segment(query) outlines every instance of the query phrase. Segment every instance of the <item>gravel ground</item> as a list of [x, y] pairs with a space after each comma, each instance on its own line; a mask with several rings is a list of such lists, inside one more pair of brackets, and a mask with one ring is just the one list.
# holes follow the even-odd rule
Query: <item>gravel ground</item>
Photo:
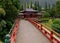
[[31, 23], [26, 20], [21, 20], [20, 23], [18, 33], [17, 31], [16, 43], [51, 43], [39, 30], [34, 27]]

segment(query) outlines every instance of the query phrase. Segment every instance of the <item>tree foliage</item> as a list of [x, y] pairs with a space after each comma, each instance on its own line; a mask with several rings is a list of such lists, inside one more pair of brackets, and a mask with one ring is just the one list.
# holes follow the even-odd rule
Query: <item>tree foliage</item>
[[20, 8], [20, 0], [11, 0], [13, 5], [19, 10]]
[[0, 40], [4, 39], [2, 37], [3, 28], [6, 26], [6, 20], [5, 22], [4, 18], [6, 14], [5, 10], [2, 8], [0, 8]]
[[2, 8], [0, 8], [0, 15], [6, 16], [5, 15], [6, 13], [4, 9]]
[[57, 1], [55, 11], [56, 11], [56, 15], [54, 16], [59, 17], [60, 17], [60, 1]]
[[38, 10], [40, 12], [41, 11], [41, 7], [38, 1], [35, 1], [34, 5], [31, 1], [31, 8], [35, 9], [33, 10]]
[[50, 16], [51, 15], [47, 12], [46, 12], [41, 16], [44, 18], [49, 18]]
[[57, 1], [55, 5], [53, 4], [52, 8], [51, 8], [46, 12], [49, 12], [51, 17], [58, 18], [60, 18], [60, 1]]
[[17, 0], [0, 0], [0, 40], [4, 41], [4, 38], [7, 33], [8, 35], [8, 33], [10, 30], [14, 22], [17, 17], [18, 13], [20, 9], [20, 3], [19, 2], [21, 1]]

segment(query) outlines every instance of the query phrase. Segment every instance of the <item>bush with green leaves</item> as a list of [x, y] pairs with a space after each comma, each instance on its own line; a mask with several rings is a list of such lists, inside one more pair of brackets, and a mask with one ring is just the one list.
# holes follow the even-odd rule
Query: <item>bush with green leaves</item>
[[14, 18], [15, 20], [18, 14], [18, 10], [17, 9], [13, 4], [11, 0], [6, 0], [5, 3], [5, 7], [4, 8], [6, 12], [6, 14], [5, 19], [6, 17], [9, 21], [10, 20], [14, 21]]
[[53, 22], [52, 27], [52, 29], [58, 33], [60, 33], [60, 20], [59, 19], [55, 19]]
[[4, 9], [2, 8], [0, 8], [0, 19], [3, 15], [4, 17], [6, 13]]
[[19, 0], [1, 0], [0, 3], [0, 40], [3, 41], [4, 41], [4, 38], [6, 34], [8, 34], [14, 22], [17, 17], [18, 13], [20, 10], [20, 4]]
[[4, 29], [2, 28], [6, 27], [6, 20], [5, 22], [4, 18], [6, 14], [5, 10], [2, 8], [0, 8], [0, 40], [3, 40], [3, 34], [4, 36], [3, 31]]
[[6, 13], [4, 9], [2, 8], [0, 8], [0, 29], [5, 26], [6, 22], [3, 18], [4, 17]]
[[46, 12], [41, 16], [44, 18], [49, 18], [50, 16], [51, 15], [47, 12]]

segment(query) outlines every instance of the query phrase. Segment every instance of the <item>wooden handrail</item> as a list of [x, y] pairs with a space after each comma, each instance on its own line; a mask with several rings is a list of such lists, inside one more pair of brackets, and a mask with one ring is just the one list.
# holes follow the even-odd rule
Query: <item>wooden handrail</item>
[[20, 19], [19, 17], [16, 21], [15, 26], [14, 24], [14, 28], [11, 35], [11, 43], [16, 43], [15, 40], [16, 40], [16, 36], [17, 32]]
[[52, 30], [50, 31], [48, 30], [41, 24], [36, 23], [35, 21], [29, 18], [28, 19], [36, 28], [37, 26], [37, 30], [38, 29], [48, 38], [51, 42], [52, 43], [60, 43], [60, 38], [59, 38], [56, 36], [55, 35], [53, 31]]
[[60, 36], [60, 34], [56, 32], [50, 28], [46, 26], [43, 24], [42, 25], [50, 31], [53, 31], [55, 35], [56, 34], [59, 38]]

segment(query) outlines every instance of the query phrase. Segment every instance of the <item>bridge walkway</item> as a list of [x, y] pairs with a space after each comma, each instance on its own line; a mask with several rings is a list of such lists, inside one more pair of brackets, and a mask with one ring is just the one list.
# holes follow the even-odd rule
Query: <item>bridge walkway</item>
[[29, 21], [25, 20], [20, 20], [19, 28], [17, 33], [16, 42], [17, 43], [51, 43], [41, 32], [37, 29], [36, 28], [36, 27], [32, 25]]

